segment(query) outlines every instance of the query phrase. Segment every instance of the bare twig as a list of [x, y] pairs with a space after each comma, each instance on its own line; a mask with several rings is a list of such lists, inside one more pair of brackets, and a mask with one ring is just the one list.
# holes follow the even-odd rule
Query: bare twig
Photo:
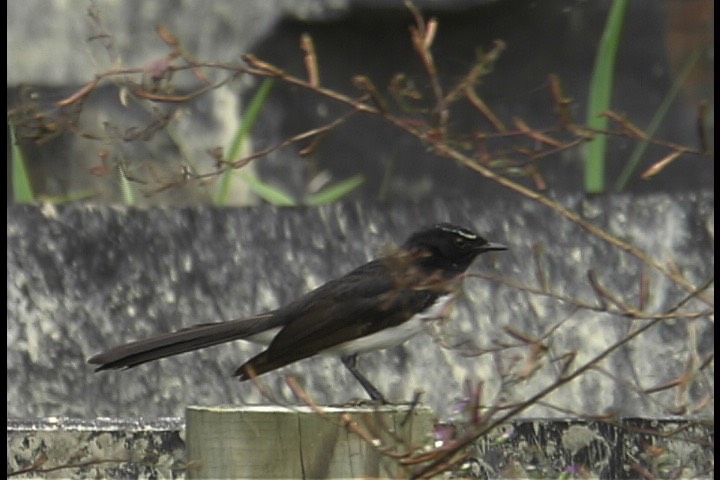
[[305, 66], [307, 71], [309, 84], [315, 87], [320, 87], [320, 80], [319, 69], [317, 61], [317, 57], [313, 40], [308, 33], [303, 33], [301, 37], [301, 48], [305, 54]]

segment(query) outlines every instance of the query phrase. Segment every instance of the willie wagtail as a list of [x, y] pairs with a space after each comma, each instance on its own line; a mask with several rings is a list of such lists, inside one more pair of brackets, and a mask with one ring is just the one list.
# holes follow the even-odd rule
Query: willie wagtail
[[343, 362], [373, 400], [387, 403], [384, 397], [356, 368], [357, 354], [399, 345], [424, 329], [424, 322], [442, 317], [458, 288], [461, 277], [476, 256], [484, 252], [506, 250], [505, 246], [490, 242], [468, 229], [446, 223], [442, 223], [414, 232], [396, 252], [365, 264], [338, 279], [332, 280], [279, 309], [252, 317], [224, 322], [201, 324], [119, 346], [90, 358], [89, 363], [99, 365], [96, 370], [129, 368], [151, 361], [239, 339], [267, 345], [266, 349], [240, 366], [233, 374], [243, 381], [320, 353], [338, 353]]

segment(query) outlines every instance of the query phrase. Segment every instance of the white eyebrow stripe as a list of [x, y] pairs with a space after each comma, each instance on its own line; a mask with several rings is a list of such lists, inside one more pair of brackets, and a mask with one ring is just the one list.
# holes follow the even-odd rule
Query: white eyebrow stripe
[[447, 232], [454, 233], [460, 236], [470, 240], [475, 240], [479, 237], [478, 236], [467, 230], [463, 229], [456, 229], [444, 227], [441, 227], [442, 230]]

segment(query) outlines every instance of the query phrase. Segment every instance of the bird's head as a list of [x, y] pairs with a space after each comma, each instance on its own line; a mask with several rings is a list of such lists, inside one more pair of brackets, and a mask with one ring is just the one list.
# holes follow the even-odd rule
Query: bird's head
[[507, 250], [507, 246], [489, 242], [484, 238], [471, 230], [466, 228], [447, 223], [439, 223], [413, 233], [403, 245], [403, 250], [411, 253], [421, 267], [428, 270], [438, 270], [453, 275], [463, 273], [478, 255], [485, 252]]

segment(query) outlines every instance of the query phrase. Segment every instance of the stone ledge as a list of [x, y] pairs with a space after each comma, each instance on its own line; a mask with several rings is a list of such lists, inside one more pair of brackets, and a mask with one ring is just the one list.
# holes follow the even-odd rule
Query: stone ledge
[[[519, 419], [510, 423], [499, 432], [490, 434], [470, 447], [468, 460], [459, 475], [474, 478], [498, 478], [507, 477], [558, 478], [565, 472], [572, 478], [586, 474], [596, 478], [647, 478], [648, 473], [657, 478], [712, 478], [714, 469], [714, 421], [678, 418], [629, 418], [618, 420], [616, 425], [602, 422], [577, 419]], [[86, 420], [63, 418], [28, 419], [9, 419], [7, 425], [8, 473], [24, 471], [18, 478], [30, 478], [48, 475], [51, 469], [57, 475], [75, 478], [185, 478], [186, 473], [184, 420], [180, 418], [166, 418], [157, 420], [105, 418]]]

